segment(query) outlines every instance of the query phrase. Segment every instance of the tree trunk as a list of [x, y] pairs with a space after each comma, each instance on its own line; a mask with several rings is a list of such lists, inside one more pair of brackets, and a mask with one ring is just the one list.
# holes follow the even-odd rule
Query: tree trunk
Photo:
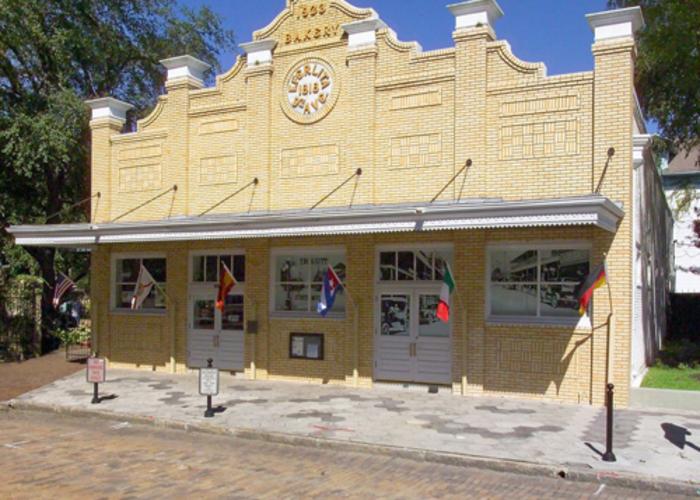
[[[43, 338], [49, 340], [51, 331], [56, 318], [56, 312], [53, 307], [52, 300], [56, 277], [54, 267], [56, 251], [55, 248], [43, 247], [24, 247], [37, 262], [39, 266], [42, 280], [43, 280], [41, 298], [41, 310]], [[44, 352], [53, 347], [44, 345]]]

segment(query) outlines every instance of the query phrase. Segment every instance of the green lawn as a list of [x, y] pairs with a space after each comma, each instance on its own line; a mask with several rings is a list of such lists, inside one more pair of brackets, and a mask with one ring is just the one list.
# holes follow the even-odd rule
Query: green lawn
[[651, 366], [642, 383], [642, 387], [667, 389], [690, 390], [695, 390], [700, 391], [700, 365], [693, 368], [685, 367], [671, 367], [663, 365], [661, 366]]

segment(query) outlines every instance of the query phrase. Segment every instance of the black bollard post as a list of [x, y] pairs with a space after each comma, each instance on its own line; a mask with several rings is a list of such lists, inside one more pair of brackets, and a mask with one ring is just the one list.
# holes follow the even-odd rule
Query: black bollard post
[[[207, 409], [205, 410], [204, 417], [206, 418], [210, 418], [214, 417], [214, 412], [212, 406], [212, 397], [211, 395], [207, 395]], [[207, 359], [207, 368], [213, 368], [213, 360], [214, 359], [211, 358]]]
[[606, 440], [606, 450], [602, 457], [602, 460], [608, 462], [615, 462], [616, 458], [613, 452], [613, 406], [614, 386], [612, 383], [608, 383], [606, 387], [606, 403], [607, 417]]
[[98, 383], [94, 383], [93, 397], [91, 403], [92, 404], [98, 404], [100, 403], [99, 394]]

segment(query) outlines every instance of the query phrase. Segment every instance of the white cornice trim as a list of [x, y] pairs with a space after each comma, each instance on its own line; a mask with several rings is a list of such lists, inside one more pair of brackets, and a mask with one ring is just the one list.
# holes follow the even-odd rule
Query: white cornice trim
[[276, 40], [267, 39], [267, 40], [252, 41], [238, 45], [247, 55], [247, 67], [256, 66], [263, 64], [271, 64], [273, 57], [273, 51], [277, 44]]

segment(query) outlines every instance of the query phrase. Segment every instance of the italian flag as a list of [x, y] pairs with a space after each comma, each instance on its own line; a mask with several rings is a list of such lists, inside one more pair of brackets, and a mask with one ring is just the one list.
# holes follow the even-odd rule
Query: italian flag
[[446, 323], [449, 321], [450, 309], [450, 296], [455, 288], [455, 284], [451, 270], [448, 264], [445, 262], [444, 274], [439, 303], [437, 309], [437, 317], [442, 321]]

